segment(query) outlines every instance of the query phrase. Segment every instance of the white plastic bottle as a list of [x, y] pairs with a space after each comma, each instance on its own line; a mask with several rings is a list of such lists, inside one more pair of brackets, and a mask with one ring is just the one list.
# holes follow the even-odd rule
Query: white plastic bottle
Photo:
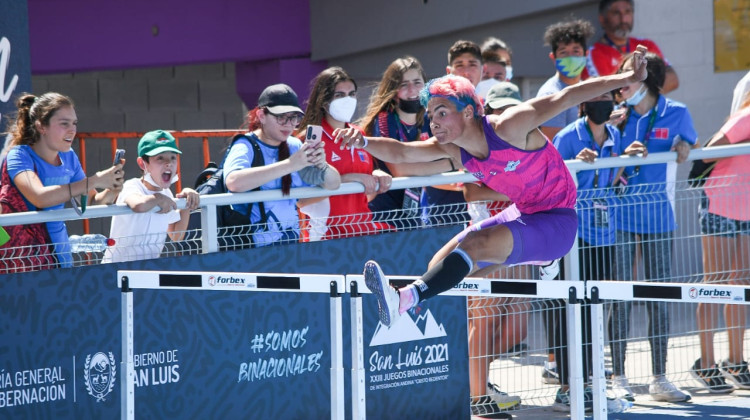
[[71, 252], [75, 253], [84, 252], [103, 252], [109, 246], [114, 245], [114, 241], [101, 234], [87, 234], [82, 236], [76, 235], [71, 235], [69, 239], [71, 246]]

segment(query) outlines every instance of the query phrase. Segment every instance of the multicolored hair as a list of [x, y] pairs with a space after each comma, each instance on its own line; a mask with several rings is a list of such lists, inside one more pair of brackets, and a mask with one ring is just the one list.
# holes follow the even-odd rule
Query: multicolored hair
[[469, 80], [463, 77], [450, 74], [442, 77], [430, 80], [420, 92], [419, 98], [422, 106], [426, 108], [429, 101], [433, 98], [438, 97], [450, 100], [456, 107], [458, 111], [462, 111], [466, 106], [471, 105], [474, 110], [474, 118], [480, 118], [483, 114], [483, 108], [482, 101], [475, 93], [475, 89]]

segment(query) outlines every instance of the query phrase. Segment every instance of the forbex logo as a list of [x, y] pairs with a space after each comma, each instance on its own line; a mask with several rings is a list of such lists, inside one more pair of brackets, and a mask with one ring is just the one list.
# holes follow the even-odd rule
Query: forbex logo
[[477, 283], [473, 283], [462, 281], [457, 284], [457, 285], [453, 287], [453, 289], [462, 290], [479, 290], [479, 286]]
[[231, 276], [228, 277], [224, 276], [209, 276], [208, 282], [210, 286], [222, 285], [227, 286], [245, 286], [245, 279], [241, 277], [237, 277]]
[[717, 288], [697, 288], [693, 287], [689, 289], [689, 298], [695, 299], [701, 297], [705, 298], [728, 299], [732, 299], [732, 292], [728, 290], [721, 290]]

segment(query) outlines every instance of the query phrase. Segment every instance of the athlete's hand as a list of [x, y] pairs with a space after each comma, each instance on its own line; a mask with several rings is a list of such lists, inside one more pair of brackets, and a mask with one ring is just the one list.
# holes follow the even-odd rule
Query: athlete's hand
[[340, 149], [364, 148], [365, 142], [361, 131], [353, 127], [349, 127], [342, 129], [335, 129], [333, 133], [333, 139], [335, 145], [340, 143]]
[[633, 75], [631, 78], [632, 82], [638, 82], [642, 81], [646, 79], [648, 75], [647, 70], [647, 63], [645, 57], [645, 55], [648, 51], [647, 47], [639, 44], [636, 49], [633, 55], [632, 59], [632, 63]]

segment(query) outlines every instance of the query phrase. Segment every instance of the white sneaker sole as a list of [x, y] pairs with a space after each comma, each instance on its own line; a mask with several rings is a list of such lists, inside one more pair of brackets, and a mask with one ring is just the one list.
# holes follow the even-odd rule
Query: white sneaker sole
[[389, 299], [386, 293], [391, 287], [379, 266], [375, 261], [369, 261], [365, 264], [364, 273], [365, 283], [369, 290], [377, 297], [379, 318], [382, 324], [389, 328], [393, 324], [398, 316], [398, 308], [399, 302], [398, 298], [394, 299]]
[[698, 373], [691, 369], [690, 373], [693, 378], [701, 384], [701, 388], [706, 390], [712, 394], [726, 394], [734, 392], [734, 387], [730, 386], [724, 389], [711, 388], [708, 385]]
[[731, 384], [738, 389], [743, 389], [745, 390], [750, 389], [750, 385], [744, 384], [736, 379], [727, 369], [723, 367], [719, 367], [720, 372], [724, 376], [725, 380], [728, 384]]

